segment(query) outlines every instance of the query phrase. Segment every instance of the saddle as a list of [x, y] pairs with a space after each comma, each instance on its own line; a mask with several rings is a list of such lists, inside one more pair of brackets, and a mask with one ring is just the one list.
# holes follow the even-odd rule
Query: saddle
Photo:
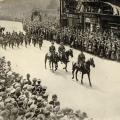
[[86, 66], [86, 62], [82, 62], [78, 63], [77, 61], [76, 66], [83, 69], [87, 69]]

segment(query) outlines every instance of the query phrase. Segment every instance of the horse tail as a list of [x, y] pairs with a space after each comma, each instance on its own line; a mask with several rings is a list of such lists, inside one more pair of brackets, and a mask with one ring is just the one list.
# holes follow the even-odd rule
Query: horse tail
[[45, 68], [46, 70], [46, 66], [47, 58], [47, 53], [45, 56]]
[[74, 62], [72, 62], [72, 70], [74, 71], [76, 68], [76, 63]]

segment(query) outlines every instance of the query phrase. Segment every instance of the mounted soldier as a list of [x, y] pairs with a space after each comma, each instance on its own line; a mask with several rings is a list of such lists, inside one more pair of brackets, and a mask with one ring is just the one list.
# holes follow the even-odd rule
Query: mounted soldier
[[61, 42], [59, 47], [58, 50], [59, 55], [60, 59], [64, 59], [62, 58], [65, 57], [65, 48], [63, 42]]
[[56, 49], [54, 45], [54, 42], [52, 40], [51, 45], [49, 48], [50, 57], [53, 58], [54, 58], [55, 53]]
[[84, 54], [82, 50], [81, 52], [78, 56], [78, 60], [77, 61], [78, 67], [84, 67], [85, 62], [85, 58], [86, 59]]

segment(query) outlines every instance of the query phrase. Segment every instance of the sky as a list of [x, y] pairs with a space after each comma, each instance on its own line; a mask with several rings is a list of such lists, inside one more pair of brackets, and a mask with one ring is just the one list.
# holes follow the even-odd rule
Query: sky
[[[59, 0], [43, 0], [39, 0], [39, 3], [38, 0], [37, 1], [37, 4], [38, 2], [41, 6], [41, 7], [46, 8], [50, 3], [52, 1], [52, 2], [57, 1], [59, 5]], [[17, 1], [22, 2], [19, 0], [0, 0], [0, 2], [3, 2], [4, 1], [8, 3], [9, 4], [14, 2]], [[25, 2], [24, 3], [32, 3], [33, 0], [24, 0]], [[21, 1], [23, 2], [23, 0]]]

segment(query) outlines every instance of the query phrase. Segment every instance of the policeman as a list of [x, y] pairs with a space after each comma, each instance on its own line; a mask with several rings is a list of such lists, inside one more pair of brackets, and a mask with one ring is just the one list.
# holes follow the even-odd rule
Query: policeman
[[50, 55], [52, 58], [55, 54], [56, 49], [54, 45], [54, 42], [52, 40], [51, 45], [49, 48]]
[[61, 42], [59, 47], [58, 50], [59, 55], [60, 59], [62, 59], [65, 53], [65, 48], [63, 42]]

